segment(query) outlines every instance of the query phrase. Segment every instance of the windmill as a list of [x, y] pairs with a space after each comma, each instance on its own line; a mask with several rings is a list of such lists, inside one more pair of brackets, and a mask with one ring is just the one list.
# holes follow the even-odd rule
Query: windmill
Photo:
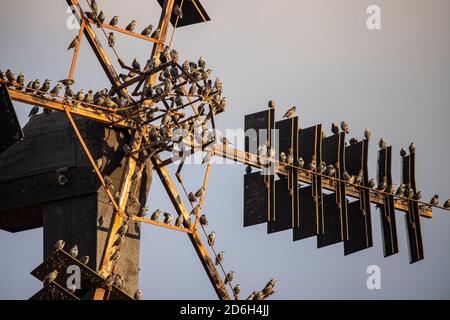
[[[296, 240], [309, 236], [317, 236], [322, 246], [342, 241], [349, 241], [347, 253], [371, 246], [368, 226], [370, 219], [370, 202], [379, 204], [385, 211], [383, 216], [391, 227], [395, 209], [407, 212], [418, 253], [414, 260], [423, 258], [418, 215], [431, 217], [431, 207], [419, 207], [419, 201], [405, 197], [396, 197], [383, 191], [373, 192], [363, 184], [355, 184], [343, 179], [345, 170], [354, 175], [363, 170], [363, 181], [367, 183], [367, 142], [362, 142], [348, 150], [345, 146], [345, 133], [324, 139], [320, 126], [299, 130], [295, 117], [275, 123], [273, 111], [267, 110], [257, 115], [248, 115], [246, 129], [266, 130], [266, 137], [255, 143], [256, 149], [236, 150], [228, 145], [217, 144], [214, 135], [210, 136], [204, 133], [215, 129], [214, 118], [225, 110], [225, 101], [216, 87], [207, 84], [203, 76], [205, 70], [197, 72], [178, 63], [170, 49], [173, 37], [169, 42], [169, 51], [165, 52], [169, 22], [176, 27], [208, 20], [207, 14], [198, 1], [161, 1], [162, 11], [157, 38], [147, 37], [100, 21], [91, 4], [82, 9], [78, 2], [67, 0], [68, 5], [74, 7], [81, 26], [68, 79], [71, 80], [76, 66], [79, 44], [84, 36], [88, 41], [110, 81], [115, 95], [128, 101], [124, 107], [86, 103], [70, 97], [50, 96], [38, 91], [24, 93], [14, 81], [2, 80], [2, 96], [9, 125], [4, 145], [5, 155], [23, 135], [13, 111], [11, 100], [18, 101], [62, 112], [66, 115], [78, 141], [95, 173], [87, 170], [58, 172], [72, 181], [85, 174], [84, 182], [90, 181], [96, 190], [96, 182], [102, 187], [96, 198], [97, 205], [106, 203], [114, 209], [111, 215], [95, 216], [96, 221], [104, 217], [102, 236], [96, 228], [91, 232], [103, 241], [95, 241], [95, 259], [88, 268], [62, 250], [54, 252], [48, 247], [48, 259], [32, 273], [42, 281], [57, 264], [61, 266], [78, 265], [83, 271], [83, 280], [92, 291], [93, 299], [127, 298], [134, 287], [124, 291], [116, 285], [103, 285], [125, 267], [120, 262], [131, 257], [138, 244], [133, 244], [133, 231], [128, 231], [124, 247], [114, 245], [122, 235], [121, 228], [137, 223], [147, 223], [187, 233], [219, 298], [228, 300], [231, 296], [209, 254], [200, 233], [203, 229], [199, 221], [210, 169], [208, 164], [198, 196], [190, 197], [182, 179], [183, 156], [179, 163], [175, 177], [190, 201], [184, 204], [173, 180], [166, 167], [175, 162], [172, 156], [163, 158], [174, 149], [174, 128], [188, 131], [179, 138], [194, 151], [208, 150], [209, 154], [229, 158], [263, 170], [267, 168], [280, 175], [280, 179], [275, 181], [274, 175], [262, 175], [257, 172], [248, 172], [245, 177], [245, 201], [244, 220], [247, 225], [267, 222], [269, 233], [293, 228]], [[118, 56], [121, 67], [130, 72], [125, 78], [118, 75], [97, 38], [95, 26], [104, 33], [108, 29], [154, 43], [148, 70], [127, 66]], [[139, 216], [133, 212], [133, 206], [144, 203], [153, 171], [157, 173], [174, 206], [176, 213], [184, 218], [180, 227]], [[92, 122], [79, 128], [81, 117], [103, 124], [101, 137], [112, 150], [111, 156], [103, 157], [104, 145], [86, 138]], [[8, 208], [4, 224], [10, 228], [25, 229], [40, 224], [32, 219], [39, 216], [39, 209], [33, 204], [34, 215], [27, 210], [29, 226], [18, 226], [17, 208]], [[309, 163], [314, 155], [319, 164], [324, 157], [326, 164], [335, 164], [336, 175], [329, 175], [299, 167], [298, 162], [300, 156]], [[35, 298], [54, 297], [55, 292], [65, 297], [76, 298], [88, 293], [79, 291], [76, 296], [61, 287], [62, 279], [57, 279], [37, 294]], [[276, 148], [287, 155], [292, 148], [293, 160], [290, 164], [274, 160], [273, 156], [257, 155], [259, 147]], [[415, 189], [414, 160], [412, 154], [406, 160], [404, 182]], [[389, 179], [389, 147], [380, 152], [380, 179]], [[352, 207], [364, 212], [363, 218], [354, 219], [344, 199], [349, 196], [360, 200]], [[106, 177], [104, 165], [98, 165], [101, 157], [105, 161], [115, 160], [114, 169]], [[172, 77], [172, 72], [178, 75], [169, 82], [156, 79], [167, 70]], [[202, 90], [202, 94], [190, 95], [185, 87], [194, 85]], [[391, 243], [391, 251], [395, 253], [395, 240], [389, 231], [384, 242]], [[272, 143], [272, 129], [279, 129], [280, 144]], [[311, 185], [308, 198], [304, 189], [296, 187], [298, 179], [305, 185]], [[353, 225], [361, 240], [353, 243], [354, 237], [349, 237]], [[126, 274], [136, 273], [137, 265], [133, 261]], [[329, 197], [322, 196], [325, 189], [334, 191]], [[176, 14], [175, 5], [181, 10], [183, 18]], [[365, 227], [365, 237], [360, 234], [362, 223]], [[281, 203], [289, 203], [289, 207], [276, 207]], [[80, 183], [80, 189], [85, 189], [87, 183]], [[137, 189], [140, 197], [134, 201]], [[142, 178], [133, 179], [138, 172]], [[330, 224], [336, 227], [328, 232]], [[181, 104], [175, 100], [182, 96]], [[201, 139], [196, 139], [197, 129]], [[51, 231], [51, 220], [47, 219]], [[308, 225], [301, 221], [312, 221]]]

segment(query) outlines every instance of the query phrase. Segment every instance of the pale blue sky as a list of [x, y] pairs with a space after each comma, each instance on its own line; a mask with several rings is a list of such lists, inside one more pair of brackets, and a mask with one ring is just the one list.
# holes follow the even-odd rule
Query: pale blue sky
[[[204, 56], [216, 75], [222, 79], [230, 107], [217, 120], [220, 129], [243, 127], [243, 115], [264, 109], [269, 98], [277, 100], [279, 117], [290, 105], [296, 105], [302, 127], [322, 122], [329, 133], [330, 122], [349, 121], [352, 134], [360, 138], [365, 127], [372, 128], [375, 142], [383, 135], [394, 147], [394, 176], [398, 185], [400, 177], [399, 149], [413, 141], [417, 144], [417, 182], [426, 199], [438, 192], [444, 200], [450, 195], [449, 151], [448, 147], [450, 110], [450, 0], [370, 0], [225, 0], [202, 1], [213, 21], [179, 29], [174, 44], [183, 59], [197, 60], [200, 55]], [[213, 166], [205, 204], [211, 230], [216, 230], [218, 249], [226, 251], [225, 268], [236, 271], [236, 280], [241, 284], [243, 295], [262, 288], [272, 276], [278, 279], [276, 299], [342, 298], [346, 299], [413, 298], [450, 298], [450, 214], [437, 210], [432, 220], [422, 220], [425, 260], [409, 266], [405, 227], [400, 212], [397, 226], [400, 253], [387, 259], [383, 258], [378, 212], [373, 210], [373, 248], [344, 258], [342, 243], [317, 250], [315, 238], [293, 243], [291, 231], [265, 235], [266, 226], [242, 228], [243, 186], [243, 166]], [[58, 80], [67, 76], [71, 57], [66, 48], [77, 32], [65, 29], [66, 1], [43, 0], [37, 1], [16, 0], [0, 2], [0, 68], [26, 73], [27, 79], [36, 78]], [[186, 235], [152, 226], [144, 226], [142, 236], [140, 286], [146, 298], [159, 299], [173, 298], [216, 299], [215, 294]], [[14, 235], [0, 230], [0, 299], [26, 299], [39, 290], [41, 284], [28, 273], [42, 261], [42, 228]], [[149, 23], [157, 24], [160, 8], [155, 0], [98, 1], [108, 19], [119, 13], [123, 23], [136, 19], [140, 28]], [[83, 43], [75, 79], [86, 89], [98, 89], [109, 85], [87, 43]], [[151, 49], [149, 44], [117, 35], [117, 50], [129, 61], [136, 56], [143, 64]], [[151, 208], [173, 209], [155, 175], [149, 202]], [[377, 3], [382, 9], [382, 30], [369, 32], [366, 27], [366, 7]], [[365, 269], [372, 264], [380, 265], [382, 274], [381, 290], [367, 290]], [[200, 185], [199, 168], [189, 168], [185, 178], [194, 182], [193, 189]], [[376, 146], [373, 142], [369, 167], [372, 177], [376, 172]], [[16, 103], [18, 115], [24, 125], [29, 107]]]

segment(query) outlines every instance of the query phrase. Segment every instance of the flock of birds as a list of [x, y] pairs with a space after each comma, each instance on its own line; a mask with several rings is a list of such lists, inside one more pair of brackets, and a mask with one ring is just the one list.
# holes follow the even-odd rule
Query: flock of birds
[[[113, 285], [118, 288], [122, 290], [124, 286], [124, 278], [118, 273], [113, 273], [108, 276], [103, 282], [102, 287], [111, 289]], [[78, 245], [73, 245], [73, 246], [68, 253], [74, 258], [79, 260], [82, 264], [87, 265], [89, 264], [89, 256], [78, 257], [79, 253], [78, 249]], [[43, 282], [44, 286], [48, 285], [57, 279], [61, 272], [57, 270], [53, 270], [45, 276]], [[65, 244], [65, 240], [58, 240], [54, 246], [54, 252], [60, 250], [64, 250]], [[139, 288], [134, 295], [134, 300], [143, 300], [143, 296], [141, 291]], [[72, 293], [74, 293], [76, 289], [75, 287], [68, 287], [68, 290]], [[117, 259], [120, 254], [116, 254], [116, 256], [110, 259]]]
[[[342, 177], [344, 182], [355, 187], [365, 187], [382, 194], [388, 193], [400, 198], [404, 198], [417, 201], [421, 201], [422, 197], [421, 191], [414, 190], [409, 186], [405, 184], [401, 184], [398, 188], [395, 184], [388, 185], [387, 176], [383, 177], [378, 185], [375, 179], [371, 179], [364, 184], [364, 178], [362, 168], [357, 175], [351, 175], [346, 171], [343, 172]], [[307, 165], [301, 156], [294, 164], [293, 148], [290, 148], [287, 155], [283, 151], [278, 155], [279, 164], [286, 167], [303, 170], [310, 174], [316, 174], [327, 177], [332, 180], [339, 180], [336, 178], [337, 168], [332, 164], [327, 164], [323, 161], [318, 165], [315, 154]], [[249, 154], [249, 159], [265, 166], [275, 162], [275, 149], [264, 144], [258, 148], [257, 155]], [[331, 127], [331, 132], [336, 135], [343, 131], [346, 135], [350, 133], [348, 122], [342, 121], [339, 126], [333, 123]], [[282, 117], [288, 119], [295, 116], [296, 107], [292, 106]], [[439, 206], [439, 195], [435, 194], [429, 202], [429, 206]], [[381, 150], [388, 147], [388, 143], [384, 138], [380, 138], [378, 145]], [[364, 133], [365, 139], [370, 140], [372, 135], [371, 129], [365, 128]], [[416, 152], [416, 145], [412, 142], [409, 147], [409, 151], [412, 155]], [[443, 203], [443, 209], [450, 210], [450, 198]], [[402, 158], [408, 155], [407, 150], [402, 147], [399, 154]], [[268, 107], [271, 109], [275, 108], [276, 104], [273, 100], [269, 100]], [[352, 138], [348, 141], [351, 145], [359, 142], [356, 138]], [[246, 172], [250, 173], [252, 168], [247, 165]]]

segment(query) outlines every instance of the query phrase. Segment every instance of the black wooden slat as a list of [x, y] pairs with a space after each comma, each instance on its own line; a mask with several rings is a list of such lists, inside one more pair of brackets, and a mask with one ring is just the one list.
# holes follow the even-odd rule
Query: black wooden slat
[[0, 85], [0, 153], [2, 152], [19, 140], [23, 139], [24, 136], [22, 131], [16, 114], [11, 100], [8, 91], [7, 87], [3, 82]]
[[244, 227], [245, 227], [268, 222], [269, 194], [266, 181], [270, 181], [271, 201], [271, 208], [273, 208], [273, 199], [274, 179], [273, 175], [268, 176], [266, 175], [262, 175], [261, 172], [255, 172], [244, 175]]

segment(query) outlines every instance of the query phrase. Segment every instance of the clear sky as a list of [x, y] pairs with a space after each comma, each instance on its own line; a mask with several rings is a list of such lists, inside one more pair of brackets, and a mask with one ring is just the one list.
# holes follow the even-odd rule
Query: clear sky
[[[278, 0], [202, 0], [213, 21], [179, 29], [175, 37], [175, 46], [183, 59], [197, 60], [201, 54], [224, 83], [224, 90], [229, 102], [228, 110], [217, 119], [219, 128], [242, 128], [245, 114], [262, 110], [270, 98], [278, 102], [278, 117], [291, 105], [296, 105], [302, 128], [322, 122], [328, 133], [332, 122], [349, 121], [352, 136], [360, 138], [365, 127], [373, 129], [373, 139], [369, 167], [372, 177], [376, 172], [376, 142], [383, 135], [394, 148], [394, 178], [398, 186], [400, 179], [399, 149], [413, 141], [417, 144], [417, 182], [426, 200], [438, 192], [444, 201], [450, 194], [450, 152], [448, 146], [450, 110], [450, 0]], [[290, 231], [265, 235], [266, 225], [243, 229], [243, 165], [215, 165], [212, 171], [204, 209], [209, 218], [210, 230], [216, 230], [218, 249], [226, 251], [225, 268], [236, 271], [236, 281], [241, 284], [243, 295], [262, 288], [272, 276], [278, 279], [276, 299], [341, 298], [345, 299], [416, 298], [450, 298], [450, 214], [436, 209], [434, 219], [422, 221], [425, 260], [409, 266], [405, 225], [400, 212], [397, 226], [400, 254], [383, 259], [379, 213], [373, 209], [373, 248], [344, 258], [342, 243], [317, 250], [315, 238], [293, 243]], [[67, 76], [72, 57], [66, 48], [77, 32], [66, 28], [66, 2], [62, 0], [16, 1], [0, 1], [0, 69], [12, 68], [16, 73], [24, 72], [28, 79], [51, 79], [55, 81]], [[215, 294], [186, 235], [152, 226], [143, 226], [142, 232], [140, 287], [147, 299], [181, 298], [216, 299]], [[0, 299], [27, 299], [39, 289], [41, 284], [28, 273], [42, 261], [42, 228], [14, 235], [0, 230]], [[118, 13], [123, 25], [136, 18], [139, 29], [150, 23], [157, 24], [161, 9], [155, 0], [98, 1], [108, 20]], [[77, 89], [101, 89], [109, 84], [88, 45], [85, 41], [81, 47], [79, 66], [76, 71]], [[117, 35], [116, 46], [121, 56], [129, 62], [136, 56], [142, 65], [150, 53], [151, 45]], [[169, 211], [173, 208], [155, 175], [148, 206]], [[381, 7], [381, 30], [369, 31], [366, 26], [366, 7], [375, 3]], [[366, 269], [370, 264], [381, 267], [381, 290], [368, 290]], [[201, 184], [200, 168], [191, 168], [185, 174], [195, 190]], [[26, 123], [29, 106], [15, 104], [22, 124]]]

